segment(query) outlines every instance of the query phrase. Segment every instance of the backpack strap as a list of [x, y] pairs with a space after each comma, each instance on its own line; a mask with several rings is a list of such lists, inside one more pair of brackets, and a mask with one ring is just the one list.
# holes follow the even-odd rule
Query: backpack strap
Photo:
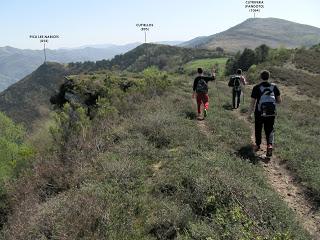
[[274, 92], [274, 89], [276, 85], [272, 83], [271, 84], [269, 87], [265, 87], [261, 85], [260, 85], [259, 89], [262, 95], [263, 93], [264, 95], [264, 93], [266, 89], [270, 89], [271, 92]]
[[[241, 76], [239, 75], [234, 75], [233, 80], [234, 81], [233, 85], [233, 89], [237, 91], [241, 90]], [[239, 85], [237, 87], [235, 83], [236, 83], [237, 80]]]

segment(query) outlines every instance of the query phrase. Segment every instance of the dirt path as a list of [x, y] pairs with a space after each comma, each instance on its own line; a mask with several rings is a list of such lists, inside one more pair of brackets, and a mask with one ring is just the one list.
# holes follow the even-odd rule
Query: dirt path
[[205, 121], [203, 120], [197, 120], [197, 124], [201, 133], [204, 135], [209, 138], [210, 136], [210, 130], [208, 126], [207, 126]]
[[[317, 215], [315, 207], [306, 195], [307, 189], [297, 181], [293, 173], [289, 171], [285, 162], [273, 154], [272, 160], [266, 164], [261, 161], [265, 171], [266, 177], [270, 185], [296, 214], [298, 219], [301, 224], [315, 240], [320, 240], [320, 214]], [[251, 132], [251, 140], [254, 144], [254, 125], [248, 121], [247, 118], [238, 111], [234, 111], [234, 116], [244, 121], [250, 126]], [[201, 133], [210, 138], [211, 133], [210, 128], [206, 125], [206, 121], [197, 121], [197, 124]], [[301, 95], [297, 93], [297, 89], [288, 87], [285, 87], [285, 93], [289, 93], [292, 95], [297, 96], [297, 99], [301, 99]], [[258, 158], [264, 154], [266, 150], [266, 144], [265, 140], [262, 144], [262, 151], [257, 153]], [[249, 89], [251, 89], [249, 85]]]
[[[197, 124], [201, 133], [207, 137], [209, 138], [211, 133], [209, 132], [211, 132], [204, 119], [203, 112], [203, 107], [202, 105], [201, 110], [202, 114], [196, 118], [197, 120]], [[196, 111], [197, 107], [196, 108], [197, 104], [195, 100], [196, 99], [192, 99], [192, 104], [191, 106], [194, 111]]]
[[[320, 216], [316, 214], [315, 208], [306, 195], [306, 189], [302, 185], [297, 182], [295, 177], [288, 169], [285, 163], [280, 159], [277, 156], [273, 155], [272, 160], [267, 164], [263, 164], [265, 170], [266, 176], [270, 184], [273, 188], [296, 214], [297, 214], [299, 221], [306, 230], [316, 239], [320, 239]], [[249, 124], [252, 132], [251, 137], [252, 143], [254, 143], [254, 130], [253, 125], [247, 120], [245, 116], [241, 115], [237, 110], [233, 113], [240, 119], [244, 121]], [[262, 144], [262, 148], [265, 152], [266, 148], [266, 144], [264, 141]], [[261, 152], [256, 153], [258, 156], [264, 154]]]

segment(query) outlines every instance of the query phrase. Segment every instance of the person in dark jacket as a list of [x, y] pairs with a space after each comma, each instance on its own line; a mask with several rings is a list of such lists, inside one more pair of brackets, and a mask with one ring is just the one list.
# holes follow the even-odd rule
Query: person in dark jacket
[[233, 109], [235, 109], [239, 108], [241, 99], [241, 94], [243, 91], [242, 86], [246, 85], [246, 80], [244, 76], [242, 75], [242, 71], [243, 70], [239, 69], [235, 72], [237, 73], [231, 77], [228, 86], [231, 87], [232, 87], [232, 101]]
[[266, 156], [271, 158], [273, 149], [274, 137], [274, 125], [276, 113], [276, 104], [280, 104], [282, 100], [280, 95], [280, 91], [276, 85], [268, 81], [270, 77], [270, 71], [263, 70], [260, 75], [262, 82], [254, 86], [251, 96], [251, 106], [249, 110], [249, 119], [251, 119], [252, 112], [254, 111], [255, 125], [255, 144], [254, 150], [256, 151], [260, 150], [261, 141], [262, 135], [262, 128], [264, 127], [267, 143], [267, 152]]
[[197, 111], [198, 115], [197, 116], [199, 120], [201, 113], [201, 106], [203, 103], [204, 107], [204, 112], [203, 114], [204, 118], [207, 117], [209, 106], [208, 86], [208, 82], [211, 81], [215, 80], [215, 70], [213, 67], [210, 78], [203, 75], [203, 71], [202, 67], [197, 69], [198, 75], [194, 80], [193, 87], [193, 93], [192, 98], [195, 98], [196, 95], [197, 105]]

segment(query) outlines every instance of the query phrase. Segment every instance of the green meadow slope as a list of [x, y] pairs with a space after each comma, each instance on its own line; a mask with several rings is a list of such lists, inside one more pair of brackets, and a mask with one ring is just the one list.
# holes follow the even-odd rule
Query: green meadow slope
[[[149, 66], [150, 62], [142, 66], [139, 51], [144, 60], [146, 50], [140, 47], [129, 54], [112, 61], [117, 63], [126, 62], [126, 69], [120, 71], [116, 63], [110, 68], [110, 62], [102, 61], [98, 63], [70, 64], [66, 72], [59, 64], [57, 73], [67, 76], [68, 80], [55, 97], [55, 112], [43, 126], [26, 139], [24, 130], [1, 115], [0, 120], [10, 126], [11, 131], [4, 134], [3, 146], [0, 152], [5, 160], [0, 166], [1, 172], [6, 174], [0, 184], [0, 239], [204, 239], [316, 239], [319, 229], [312, 231], [306, 227], [307, 223], [286, 201], [270, 181], [264, 165], [251, 152], [251, 126], [239, 116], [244, 115], [248, 109], [250, 85], [246, 90], [245, 101], [238, 113], [230, 111], [231, 93], [224, 75], [227, 58], [218, 58], [214, 52], [204, 51], [192, 58], [192, 50], [172, 48], [167, 53], [161, 69]], [[284, 96], [284, 103], [279, 106], [279, 114], [276, 126], [275, 160], [285, 163], [297, 184], [303, 188], [314, 215], [319, 215], [319, 164], [317, 160], [319, 141], [319, 98], [315, 90], [319, 76], [313, 64], [304, 64], [307, 54], [317, 54], [315, 49], [287, 50], [282, 56], [251, 67], [247, 74], [250, 83], [255, 83], [260, 70], [264, 68], [270, 69], [274, 81], [278, 83]], [[196, 121], [196, 104], [191, 97], [194, 71], [197, 67], [205, 67], [206, 72], [210, 72], [212, 65], [218, 70], [218, 82], [209, 84], [210, 109], [208, 118], [204, 121]], [[146, 45], [156, 55], [163, 47]], [[54, 69], [41, 67], [42, 74], [47, 77]], [[179, 61], [170, 69], [171, 57]]]
[[[81, 95], [85, 90], [95, 90], [101, 94], [95, 116], [91, 121], [86, 115], [86, 110], [75, 103], [68, 104], [58, 112], [49, 132], [33, 137], [33, 143], [50, 140], [51, 144], [42, 146], [30, 166], [14, 180], [7, 181], [5, 195], [8, 203], [7, 220], [1, 229], [2, 239], [204, 239], [312, 239], [302, 228], [294, 214], [273, 190], [268, 183], [263, 173], [263, 168], [238, 155], [237, 147], [250, 145], [250, 130], [246, 123], [237, 120], [231, 112], [222, 107], [229, 103], [230, 92], [222, 81], [217, 84], [219, 91], [212, 85], [210, 90], [211, 102], [211, 111], [205, 126], [195, 120], [195, 106], [191, 99], [192, 76], [161, 72], [155, 68], [150, 68], [140, 73], [95, 72], [69, 76], [76, 84], [76, 91]], [[129, 82], [133, 83], [125, 91], [121, 86]]]

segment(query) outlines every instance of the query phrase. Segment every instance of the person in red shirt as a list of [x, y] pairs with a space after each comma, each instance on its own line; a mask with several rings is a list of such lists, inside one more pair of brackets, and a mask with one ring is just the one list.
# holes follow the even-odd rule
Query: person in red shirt
[[197, 69], [198, 75], [194, 80], [193, 87], [193, 93], [192, 97], [193, 99], [196, 95], [197, 105], [197, 113], [198, 113], [197, 117], [199, 120], [201, 113], [201, 106], [203, 103], [204, 107], [204, 112], [203, 114], [204, 118], [207, 117], [209, 106], [208, 86], [208, 82], [211, 81], [215, 80], [215, 70], [213, 67], [210, 78], [203, 75], [203, 71], [202, 67]]

